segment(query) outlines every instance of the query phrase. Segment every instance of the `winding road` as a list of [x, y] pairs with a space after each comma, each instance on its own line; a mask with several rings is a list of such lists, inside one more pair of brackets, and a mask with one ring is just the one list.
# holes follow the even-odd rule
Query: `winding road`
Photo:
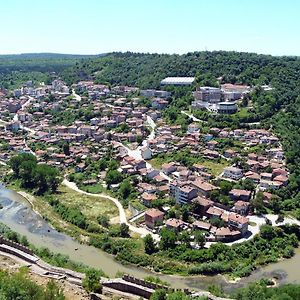
[[79, 193], [94, 197], [107, 199], [113, 202], [117, 207], [119, 211], [119, 222], [128, 225], [130, 231], [131, 231], [138, 234], [143, 237], [147, 235], [148, 234], [152, 235], [153, 239], [157, 241], [159, 240], [159, 236], [157, 234], [153, 234], [151, 231], [146, 228], [141, 227], [137, 227], [129, 223], [127, 220], [125, 211], [122, 205], [118, 199], [102, 193], [100, 194], [95, 194], [86, 192], [78, 188], [76, 184], [73, 182], [68, 181], [65, 177], [62, 183], [63, 184], [69, 188]]

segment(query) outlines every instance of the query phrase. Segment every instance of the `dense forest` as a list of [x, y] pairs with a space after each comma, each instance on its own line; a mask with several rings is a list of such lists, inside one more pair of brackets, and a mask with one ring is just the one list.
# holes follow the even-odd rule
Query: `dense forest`
[[26, 81], [31, 80], [34, 82], [50, 82], [54, 71], [57, 75], [58, 74], [67, 68], [72, 66], [79, 62], [88, 58], [97, 57], [97, 56], [74, 55], [64, 54], [42, 53], [35, 54], [6, 55], [0, 55], [0, 87], [11, 88], [17, 88]]

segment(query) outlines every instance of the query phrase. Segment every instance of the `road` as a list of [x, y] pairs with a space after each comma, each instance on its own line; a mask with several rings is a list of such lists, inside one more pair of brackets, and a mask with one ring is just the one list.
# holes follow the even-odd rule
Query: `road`
[[[268, 215], [260, 216], [248, 216], [249, 222], [254, 224], [256, 225], [249, 225], [248, 228], [250, 234], [247, 236], [238, 240], [234, 241], [235, 242], [226, 243], [226, 245], [231, 245], [241, 243], [250, 240], [257, 234], [260, 232], [260, 227], [265, 224], [266, 224], [266, 218], [270, 220], [272, 222], [272, 226], [280, 226], [288, 224], [291, 225], [296, 225], [300, 226], [300, 221], [288, 216], [284, 217], [284, 221], [279, 223], [275, 223], [278, 217], [278, 215], [272, 214], [266, 214]], [[206, 248], [208, 248], [213, 244], [216, 242], [207, 242], [205, 245]]]
[[117, 207], [119, 211], [119, 222], [128, 225], [130, 231], [131, 231], [138, 234], [143, 237], [147, 235], [148, 234], [152, 235], [153, 239], [157, 241], [159, 240], [159, 236], [157, 234], [153, 234], [151, 231], [146, 228], [141, 227], [137, 227], [129, 223], [127, 220], [125, 211], [122, 205], [118, 199], [102, 193], [100, 194], [95, 194], [86, 192], [78, 188], [76, 184], [73, 182], [68, 181], [65, 177], [62, 183], [63, 184], [69, 188], [79, 193], [94, 197], [103, 198], [107, 199], [113, 202]]
[[[147, 145], [148, 141], [154, 139], [155, 135], [155, 129], [156, 125], [152, 118], [149, 116], [147, 116], [147, 122], [151, 128], [152, 129], [150, 134], [142, 143], [142, 145], [133, 150], [129, 148], [123, 144], [119, 142], [118, 143], [118, 144], [126, 149], [129, 156], [132, 157], [137, 160], [142, 160], [143, 158], [141, 154], [141, 148]], [[168, 180], [169, 182], [173, 180], [172, 179], [161, 171], [160, 171], [159, 175]], [[152, 165], [148, 162], [146, 160], [146, 168], [149, 169], [153, 169]]]
[[181, 113], [187, 116], [193, 120], [195, 122], [207, 122], [205, 121], [204, 121], [195, 117], [195, 116], [184, 111], [181, 111]]
[[81, 100], [81, 96], [77, 94], [76, 93], [74, 89], [72, 89], [72, 97], [73, 95], [75, 99], [80, 102]]

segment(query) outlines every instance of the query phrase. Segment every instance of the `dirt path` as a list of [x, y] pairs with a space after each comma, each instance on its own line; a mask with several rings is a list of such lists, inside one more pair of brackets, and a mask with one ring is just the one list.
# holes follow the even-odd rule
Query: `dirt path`
[[119, 211], [119, 221], [120, 223], [124, 223], [129, 226], [130, 231], [131, 231], [138, 234], [143, 237], [147, 235], [147, 234], [151, 234], [154, 239], [156, 240], [160, 239], [158, 235], [152, 233], [152, 232], [145, 228], [139, 227], [137, 227], [133, 225], [128, 222], [126, 217], [126, 213], [122, 205], [118, 199], [102, 193], [100, 194], [95, 194], [86, 192], [78, 188], [76, 184], [73, 182], [68, 181], [65, 177], [62, 183], [63, 184], [69, 188], [79, 193], [94, 197], [102, 198], [107, 199], [113, 202], [117, 207]]

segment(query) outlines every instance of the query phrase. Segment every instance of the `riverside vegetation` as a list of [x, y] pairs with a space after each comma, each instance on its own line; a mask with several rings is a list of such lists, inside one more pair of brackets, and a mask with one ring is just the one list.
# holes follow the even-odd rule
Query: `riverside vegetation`
[[[55, 193], [51, 190], [40, 199], [47, 202], [58, 215], [64, 220], [74, 225], [73, 229], [89, 237], [89, 244], [101, 249], [111, 254], [115, 255], [116, 259], [124, 263], [131, 263], [140, 266], [148, 267], [157, 272], [186, 275], [202, 274], [211, 275], [221, 273], [230, 274], [234, 277], [241, 277], [249, 275], [257, 267], [271, 262], [275, 262], [282, 257], [287, 258], [294, 255], [294, 248], [298, 246], [300, 232], [298, 226], [283, 226], [280, 228], [275, 228], [269, 225], [262, 226], [260, 233], [251, 240], [243, 243], [230, 246], [220, 243], [214, 244], [208, 249], [192, 249], [189, 242], [189, 238], [184, 232], [179, 234], [169, 230], [162, 230], [159, 244], [155, 243], [151, 236], [147, 236], [144, 240], [129, 236], [129, 230], [127, 224], [113, 225], [109, 224], [109, 219], [100, 214], [97, 219], [98, 224], [91, 223], [79, 208], [61, 203]], [[22, 176], [23, 165], [28, 165], [22, 162], [18, 171], [18, 176]], [[52, 256], [44, 249], [40, 255], [47, 257]], [[21, 155], [23, 160], [32, 159], [27, 155]], [[12, 176], [17, 176], [16, 170]], [[16, 160], [12, 157], [12, 161]]]

